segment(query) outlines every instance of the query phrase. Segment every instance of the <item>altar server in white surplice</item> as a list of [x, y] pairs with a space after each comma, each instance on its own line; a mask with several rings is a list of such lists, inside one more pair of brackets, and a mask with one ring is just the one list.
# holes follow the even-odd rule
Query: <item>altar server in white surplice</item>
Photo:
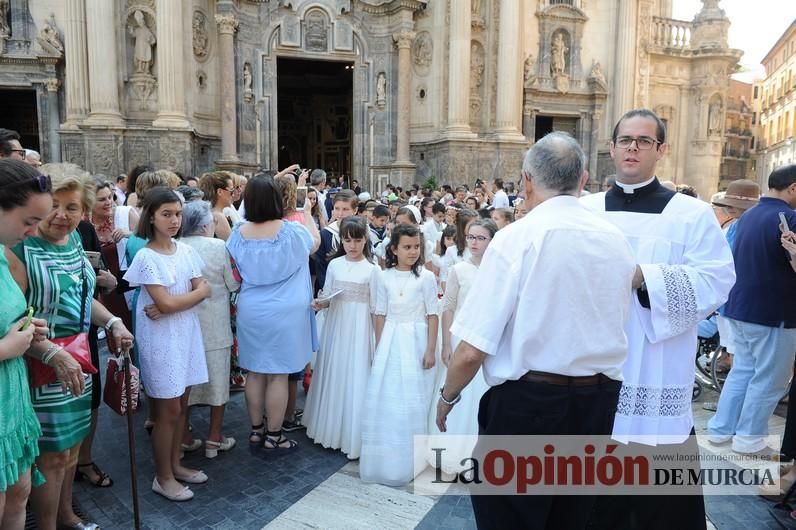
[[[619, 121], [613, 132], [610, 151], [616, 167], [616, 182], [610, 190], [582, 198], [583, 204], [600, 213], [623, 232], [634, 250], [638, 266], [634, 283], [631, 317], [626, 327], [629, 349], [612, 436], [619, 441], [649, 444], [683, 444], [683, 451], [696, 451], [695, 440], [688, 438], [694, 431], [691, 410], [696, 344], [696, 324], [724, 303], [736, 279], [730, 248], [708, 203], [665, 189], [655, 176], [656, 163], [666, 154], [665, 125], [652, 111], [641, 109], [628, 112]], [[666, 520], [670, 528], [705, 528], [704, 505], [701, 495], [676, 497], [623, 497], [632, 506], [612, 507], [613, 516], [627, 517], [633, 511], [643, 520], [657, 521]], [[610, 528], [621, 527], [611, 523]]]

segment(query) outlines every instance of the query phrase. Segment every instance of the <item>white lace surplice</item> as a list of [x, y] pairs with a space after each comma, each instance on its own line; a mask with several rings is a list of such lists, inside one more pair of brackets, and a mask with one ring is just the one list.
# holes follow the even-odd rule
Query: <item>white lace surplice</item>
[[623, 370], [624, 382], [621, 390], [612, 437], [623, 442], [636, 442], [654, 445], [661, 443], [683, 443], [692, 429], [691, 399], [694, 381], [694, 359], [696, 348], [696, 324], [725, 302], [735, 280], [734, 266], [730, 249], [708, 204], [680, 194], [675, 195], [660, 214], [613, 211], [605, 212], [605, 193], [599, 193], [581, 199], [585, 205], [600, 212], [626, 235], [643, 273], [650, 300], [650, 309], [643, 308], [634, 292], [631, 316], [626, 328], [629, 351]]

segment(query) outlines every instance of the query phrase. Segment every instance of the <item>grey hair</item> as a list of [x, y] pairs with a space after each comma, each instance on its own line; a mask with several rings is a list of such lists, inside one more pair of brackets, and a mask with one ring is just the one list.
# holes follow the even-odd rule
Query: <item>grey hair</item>
[[310, 178], [310, 182], [311, 186], [315, 187], [321, 184], [327, 179], [327, 175], [325, 171], [321, 169], [314, 169], [311, 173]]
[[206, 201], [197, 200], [184, 203], [182, 214], [183, 219], [182, 224], [182, 233], [183, 237], [198, 235], [204, 227], [213, 223], [213, 215], [210, 203]]
[[585, 167], [586, 161], [585, 154], [574, 138], [564, 132], [553, 132], [546, 135], [529, 149], [525, 155], [522, 168], [535, 183], [545, 189], [552, 192], [571, 193], [576, 191]]

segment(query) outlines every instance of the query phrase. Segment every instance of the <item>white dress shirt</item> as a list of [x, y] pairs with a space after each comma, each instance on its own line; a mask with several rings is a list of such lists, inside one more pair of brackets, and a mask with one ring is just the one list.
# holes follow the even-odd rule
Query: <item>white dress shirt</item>
[[493, 208], [510, 208], [510, 203], [507, 194], [501, 188], [494, 194], [492, 204]]
[[623, 328], [629, 313], [632, 282], [636, 264], [630, 246], [618, 229], [582, 206], [574, 196], [565, 195], [552, 198], [537, 206], [522, 219], [499, 231], [486, 252], [474, 282], [480, 288], [471, 290], [451, 329], [451, 333], [487, 354], [483, 369], [485, 380], [492, 386], [518, 379], [531, 370], [571, 376], [590, 376], [601, 373], [614, 380], [621, 380], [621, 369], [627, 354], [627, 341]]

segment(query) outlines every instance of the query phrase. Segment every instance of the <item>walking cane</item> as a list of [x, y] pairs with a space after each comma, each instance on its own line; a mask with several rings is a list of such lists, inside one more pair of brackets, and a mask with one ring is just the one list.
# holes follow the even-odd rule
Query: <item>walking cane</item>
[[125, 414], [127, 418], [128, 438], [129, 456], [131, 472], [131, 480], [134, 516], [134, 526], [135, 530], [140, 530], [140, 514], [137, 483], [137, 470], [135, 456], [135, 439], [133, 421], [133, 406], [131, 386], [130, 354], [129, 349], [121, 355], [123, 355], [124, 377], [125, 390], [128, 402], [128, 406]]

